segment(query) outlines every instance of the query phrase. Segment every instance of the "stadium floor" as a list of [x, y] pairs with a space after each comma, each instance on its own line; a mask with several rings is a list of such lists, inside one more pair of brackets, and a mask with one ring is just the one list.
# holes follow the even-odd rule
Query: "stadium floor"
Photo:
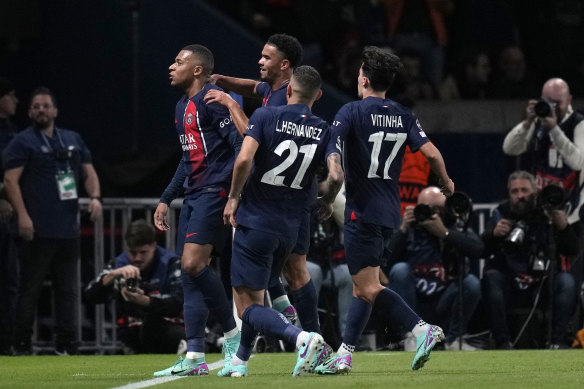
[[240, 388], [335, 388], [474, 388], [554, 388], [559, 389], [584, 387], [584, 350], [528, 350], [524, 351], [482, 351], [470, 352], [436, 351], [423, 369], [414, 372], [410, 368], [413, 352], [364, 352], [355, 354], [353, 360], [353, 371], [348, 376], [312, 376], [292, 378], [291, 373], [296, 357], [294, 353], [257, 354], [249, 362], [249, 376], [240, 378], [221, 378], [216, 376], [220, 355], [208, 354], [207, 363], [217, 362], [210, 376], [178, 378], [172, 377], [170, 382], [152, 378], [152, 372], [170, 366], [177, 358], [173, 355], [89, 356], [72, 356], [0, 357], [0, 388], [116, 388], [123, 387], [127, 389], [148, 387], [163, 388]]

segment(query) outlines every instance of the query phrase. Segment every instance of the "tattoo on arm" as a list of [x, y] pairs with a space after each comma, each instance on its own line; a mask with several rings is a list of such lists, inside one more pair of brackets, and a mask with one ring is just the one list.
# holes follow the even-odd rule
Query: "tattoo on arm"
[[327, 166], [329, 172], [326, 179], [326, 186], [327, 188], [326, 193], [323, 194], [323, 200], [332, 203], [336, 197], [343, 183], [343, 173], [340, 154], [336, 153], [333, 153], [328, 156], [327, 161]]

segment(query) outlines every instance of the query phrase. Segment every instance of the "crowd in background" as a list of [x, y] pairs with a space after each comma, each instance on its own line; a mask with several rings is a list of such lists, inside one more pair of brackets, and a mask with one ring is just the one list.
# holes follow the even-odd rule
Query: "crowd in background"
[[213, 4], [245, 26], [250, 26], [263, 38], [280, 31], [286, 31], [295, 36], [303, 43], [305, 54], [304, 62], [316, 67], [325, 78], [352, 96], [354, 92], [354, 75], [359, 66], [359, 56], [363, 46], [372, 45], [391, 48], [402, 58], [405, 70], [391, 94], [393, 98], [407, 102], [425, 99], [483, 99], [530, 98], [538, 94], [537, 86], [551, 76], [560, 76], [573, 86], [573, 93], [577, 95], [584, 90], [584, 57], [581, 51], [572, 49], [584, 44], [584, 6], [577, 0], [558, 2], [554, 1], [448, 0], [374, 0], [368, 1], [344, 0], [308, 1], [274, 0], [248, 1], [234, 3], [227, 1], [212, 1]]

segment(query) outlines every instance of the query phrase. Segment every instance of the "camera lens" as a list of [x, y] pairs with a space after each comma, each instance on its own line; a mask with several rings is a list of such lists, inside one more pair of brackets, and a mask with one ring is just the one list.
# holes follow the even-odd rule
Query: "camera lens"
[[418, 204], [414, 209], [414, 216], [416, 221], [418, 222], [422, 222], [431, 218], [432, 214], [432, 210], [431, 207], [426, 204]]
[[566, 194], [563, 188], [559, 186], [554, 184], [550, 184], [541, 189], [538, 196], [542, 207], [549, 210], [560, 209], [563, 207], [566, 201]]
[[540, 100], [535, 104], [534, 109], [536, 116], [541, 117], [545, 117], [550, 116], [551, 113], [553, 108], [551, 104], [548, 102], [544, 100]]

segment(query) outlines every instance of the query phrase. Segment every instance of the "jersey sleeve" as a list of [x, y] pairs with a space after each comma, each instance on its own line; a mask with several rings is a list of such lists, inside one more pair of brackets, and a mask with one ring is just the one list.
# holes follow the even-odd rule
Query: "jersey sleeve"
[[412, 152], [416, 152], [425, 143], [430, 142], [422, 127], [418, 119], [413, 115], [412, 115], [409, 122], [408, 135], [408, 139], [407, 143], [410, 148]]
[[30, 158], [30, 149], [26, 147], [26, 143], [25, 139], [21, 136], [16, 136], [7, 146], [4, 150], [2, 154], [4, 169], [7, 170], [24, 166]]
[[218, 129], [221, 136], [235, 151], [237, 155], [241, 147], [242, 139], [237, 130], [230, 115], [229, 110], [224, 106], [218, 103], [207, 104], [207, 110], [212, 122], [213, 127]]
[[266, 126], [265, 125], [269, 120], [269, 111], [265, 108], [257, 108], [252, 115], [249, 120], [247, 129], [244, 135], [246, 136], [250, 136], [258, 142], [258, 144], [261, 144], [264, 138], [263, 131]]
[[264, 97], [271, 89], [270, 85], [266, 82], [260, 82], [256, 87], [256, 94], [262, 97]]
[[90, 150], [88, 148], [82, 138], [78, 133], [72, 133], [75, 138], [75, 142], [79, 145], [80, 151], [80, 159], [82, 164], [91, 164], [92, 162], [92, 158]]
[[343, 145], [351, 127], [351, 115], [350, 113], [351, 109], [349, 104], [345, 104], [337, 113], [330, 128], [330, 139], [325, 154], [325, 160], [332, 152], [339, 152], [342, 156], [342, 151]]

